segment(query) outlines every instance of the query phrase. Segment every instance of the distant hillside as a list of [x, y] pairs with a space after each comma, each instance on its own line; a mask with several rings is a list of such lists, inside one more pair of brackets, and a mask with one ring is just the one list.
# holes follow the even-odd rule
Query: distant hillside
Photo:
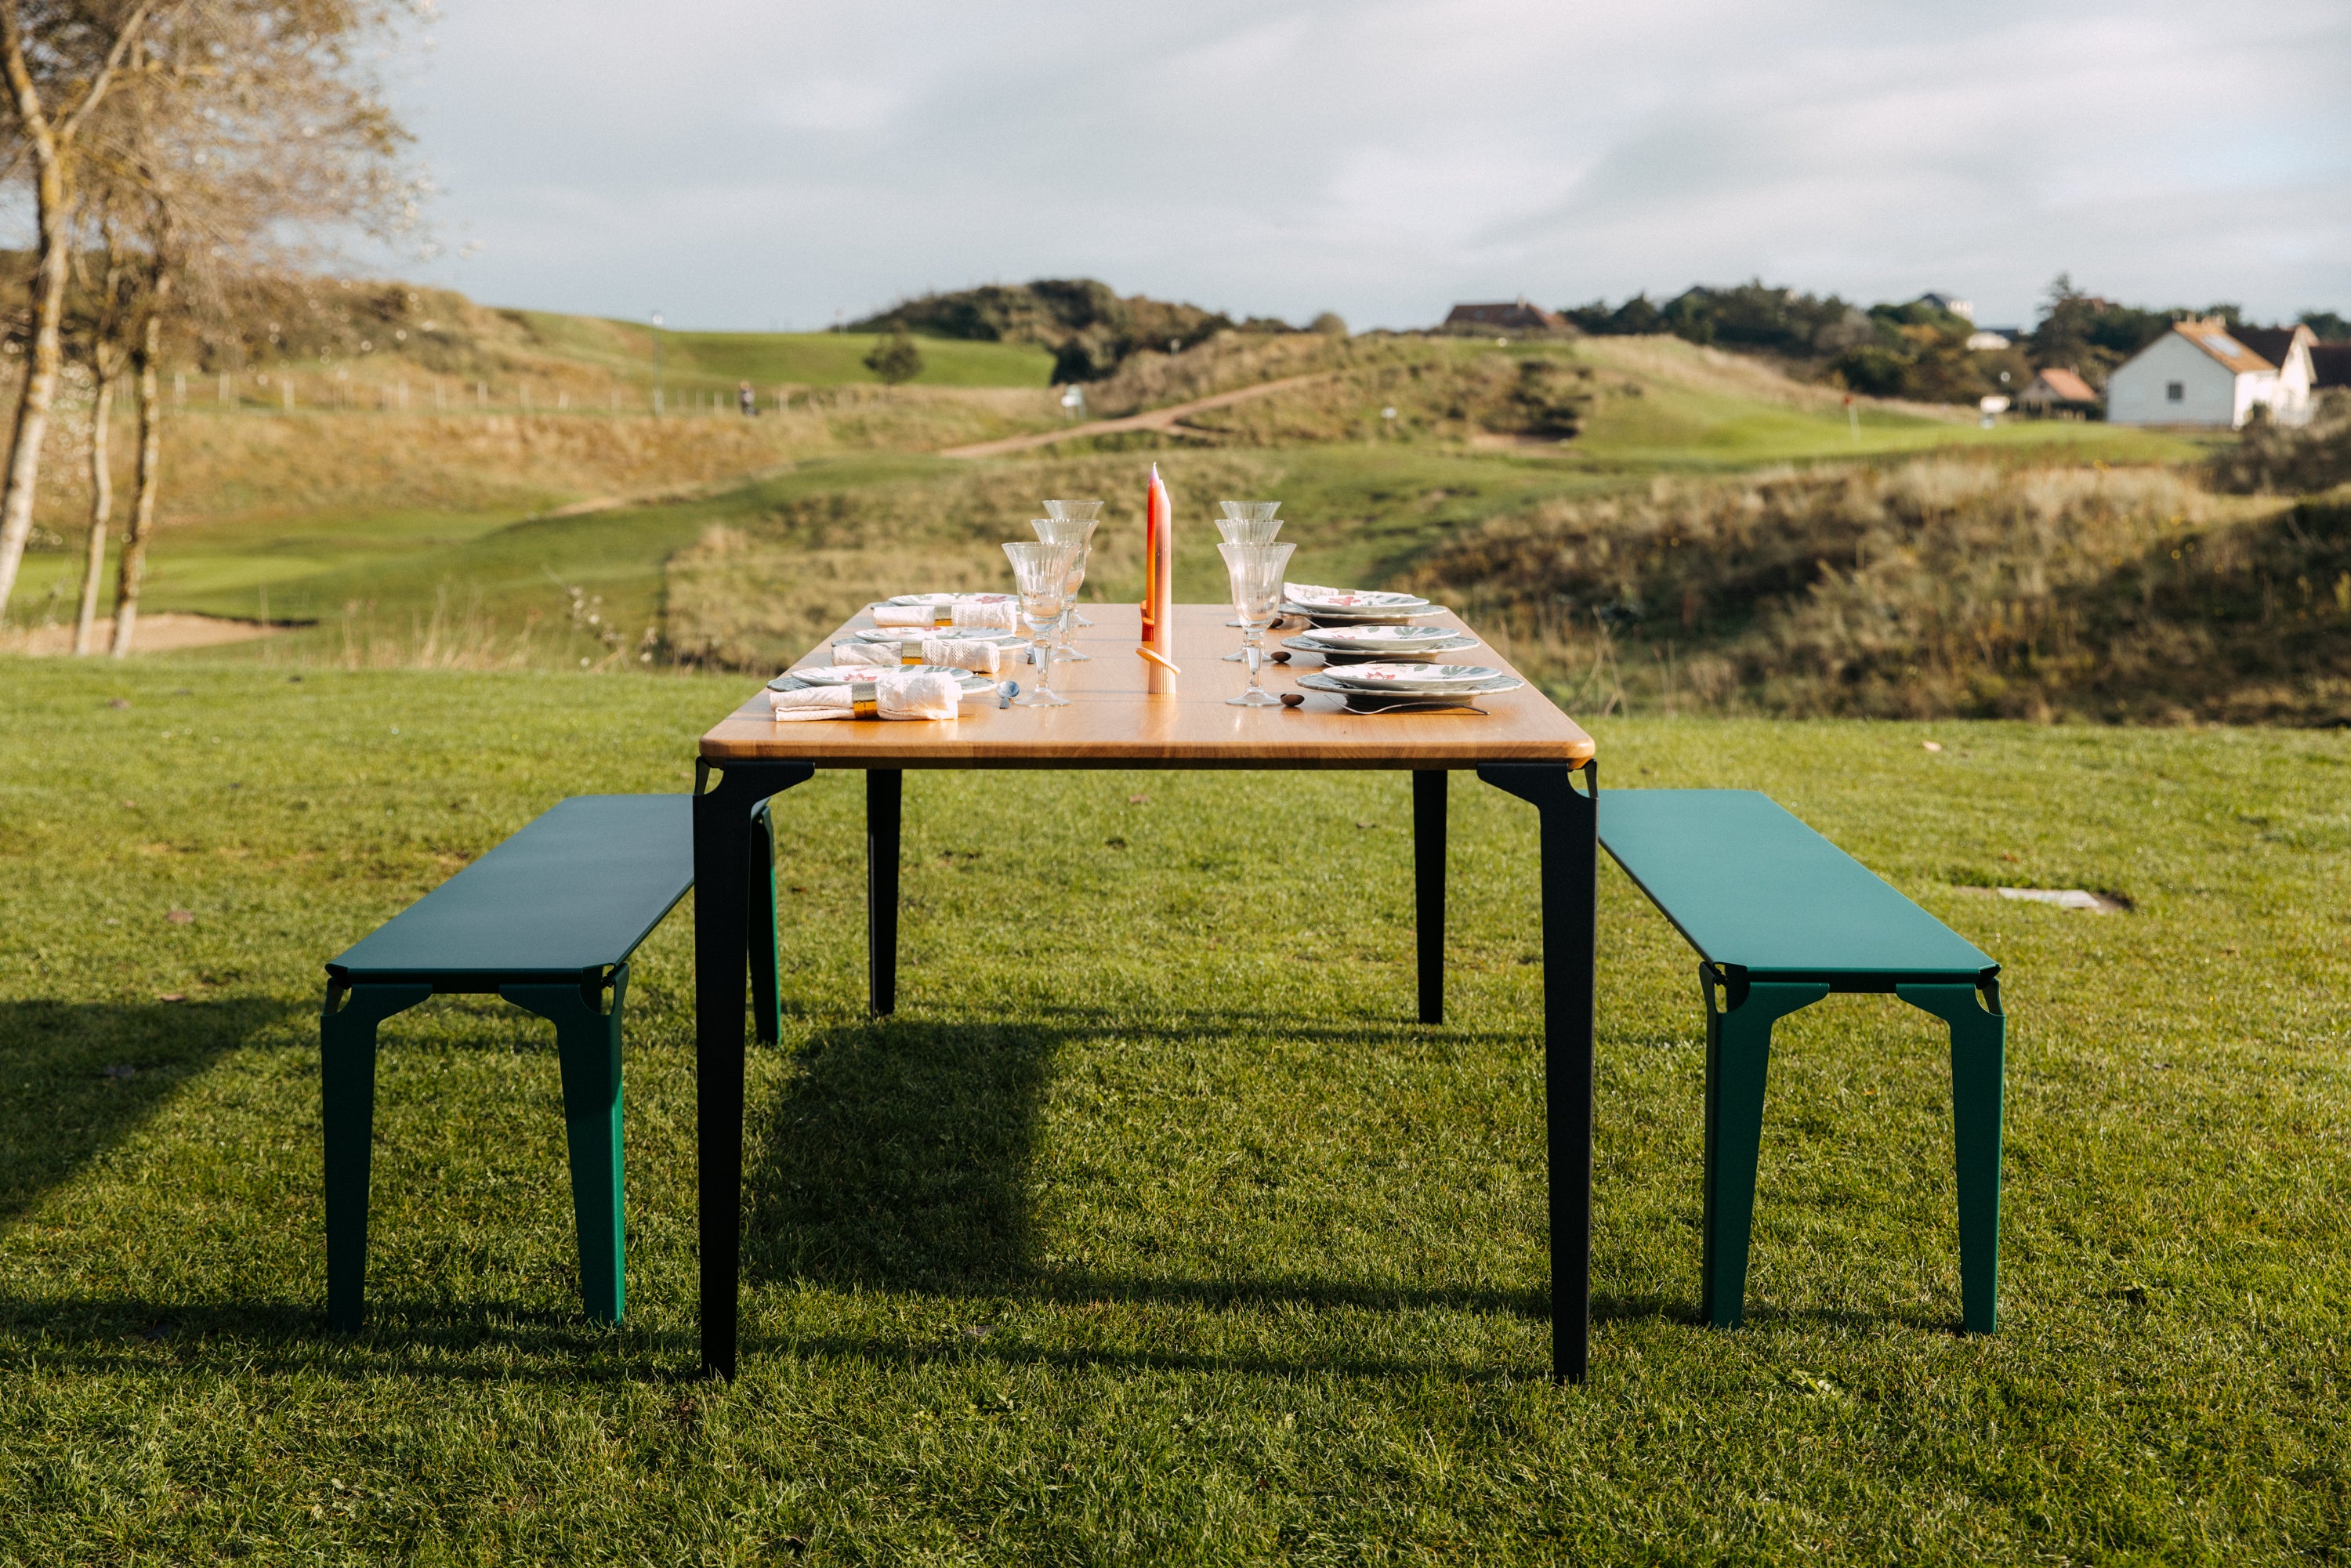
[[[1039, 345], [1052, 351], [1054, 382], [1091, 382], [1110, 376], [1132, 356], [1146, 350], [1176, 354], [1224, 331], [1289, 333], [1289, 324], [1270, 318], [1234, 319], [1194, 305], [1156, 300], [1142, 295], [1123, 297], [1099, 280], [1082, 278], [989, 286], [909, 299], [852, 325], [852, 331], [881, 332], [901, 328], [933, 338], [979, 342]], [[1319, 329], [1338, 322], [1335, 316], [1318, 319]]]

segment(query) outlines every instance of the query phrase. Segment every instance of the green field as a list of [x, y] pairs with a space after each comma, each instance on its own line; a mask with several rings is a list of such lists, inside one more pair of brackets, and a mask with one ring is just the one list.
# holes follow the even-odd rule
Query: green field
[[[1687, 951], [1614, 869], [1603, 869], [1594, 1376], [1583, 1389], [1550, 1385], [1531, 813], [1463, 776], [1454, 785], [1450, 1021], [1414, 1024], [1408, 791], [1396, 775], [916, 774], [907, 786], [902, 1012], [862, 1018], [861, 789], [831, 774], [785, 797], [785, 1048], [753, 1052], [743, 1374], [729, 1386], [695, 1382], [690, 921], [682, 909], [641, 953], [629, 1002], [630, 1322], [599, 1333], [575, 1312], [556, 1065], [545, 1028], [494, 1001], [436, 1001], [388, 1027], [380, 1078], [371, 1328], [354, 1341], [323, 1333], [315, 1009], [321, 961], [566, 793], [685, 789], [694, 737], [743, 695], [741, 677], [294, 672], [182, 659], [122, 665], [9, 660], [11, 737], [0, 766], [0, 1563], [340, 1562], [2323, 1563], [2351, 1541], [2343, 1195], [2351, 1179], [2351, 962], [2340, 894], [2351, 871], [2343, 733], [1595, 720], [1609, 783], [1764, 788], [2003, 961], [2010, 1028], [2004, 1321], [1989, 1341], [1959, 1338], [1944, 1047], [1927, 1019], [1882, 998], [1836, 998], [1791, 1022], [1775, 1054], [1747, 1328], [1696, 1324], [1701, 1026]], [[1980, 896], [1989, 883], [2111, 889], [2135, 910], [2102, 917]]]
[[[878, 334], [692, 331], [663, 329], [659, 333], [664, 373], [676, 386], [703, 389], [749, 380], [763, 392], [777, 385], [829, 387], [848, 384], [879, 384], [880, 379], [862, 362], [882, 339]], [[914, 384], [949, 387], [1045, 387], [1050, 382], [1054, 356], [1038, 345], [921, 338], [916, 342], [925, 365]], [[645, 324], [524, 310], [517, 313], [542, 349], [640, 381], [650, 376], [654, 329]]]

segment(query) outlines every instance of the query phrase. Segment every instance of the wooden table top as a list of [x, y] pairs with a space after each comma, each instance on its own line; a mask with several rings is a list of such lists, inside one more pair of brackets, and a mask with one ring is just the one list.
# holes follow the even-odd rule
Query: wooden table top
[[[1066, 707], [998, 707], [991, 697], [968, 698], [956, 721], [775, 721], [763, 690], [701, 737], [700, 754], [705, 759], [793, 761], [840, 768], [1467, 768], [1484, 762], [1559, 761], [1579, 766], [1596, 752], [1592, 738], [1534, 686], [1475, 699], [1487, 712], [1353, 714], [1334, 695], [1309, 693], [1303, 707], [1238, 707], [1226, 701], [1247, 686], [1246, 667], [1221, 658], [1240, 645], [1228, 604], [1176, 606], [1176, 660], [1183, 671], [1172, 695], [1147, 693], [1148, 664], [1136, 654], [1140, 609], [1133, 604], [1083, 605], [1095, 626], [1079, 629], [1073, 640], [1089, 662], [1054, 664], [1053, 689], [1071, 699]], [[1290, 664], [1267, 664], [1262, 684], [1276, 695], [1298, 690], [1293, 674], [1321, 665], [1311, 655], [1294, 655]], [[834, 638], [873, 623], [862, 612], [794, 664], [825, 664]], [[1448, 659], [1514, 670], [1489, 647], [1449, 654]], [[1015, 664], [1006, 674], [1029, 687], [1037, 671]], [[1269, 632], [1269, 650], [1296, 631]], [[1449, 615], [1438, 623], [1468, 629]]]

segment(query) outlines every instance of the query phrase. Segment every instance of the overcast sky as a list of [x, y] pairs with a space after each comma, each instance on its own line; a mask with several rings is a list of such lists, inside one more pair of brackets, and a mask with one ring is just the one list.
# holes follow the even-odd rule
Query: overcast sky
[[1189, 0], [1186, 5], [977, 0], [443, 0], [442, 20], [402, 90], [434, 176], [449, 256], [423, 270], [486, 301], [736, 329], [819, 328], [928, 288], [1091, 274], [1121, 289], [1300, 320], [1329, 308], [1358, 327], [1430, 324], [1455, 300], [1526, 296], [1551, 306], [1757, 277], [1866, 301], [1939, 289], [1974, 298], [1979, 321], [2020, 321], [2061, 267], [2086, 289], [2151, 304], [2237, 300], [2265, 319], [2319, 306], [2351, 313], [2351, 5], [2342, 0], [2040, 0], [1966, 6], [1892, 0]]

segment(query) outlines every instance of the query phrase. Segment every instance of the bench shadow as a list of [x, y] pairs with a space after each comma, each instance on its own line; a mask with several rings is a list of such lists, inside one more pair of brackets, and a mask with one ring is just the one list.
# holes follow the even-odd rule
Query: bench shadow
[[0, 1225], [27, 1213], [46, 1195], [146, 1123], [183, 1084], [267, 1028], [299, 1011], [299, 1004], [270, 998], [233, 998], [181, 1003], [90, 1003], [36, 999], [0, 1004]]

